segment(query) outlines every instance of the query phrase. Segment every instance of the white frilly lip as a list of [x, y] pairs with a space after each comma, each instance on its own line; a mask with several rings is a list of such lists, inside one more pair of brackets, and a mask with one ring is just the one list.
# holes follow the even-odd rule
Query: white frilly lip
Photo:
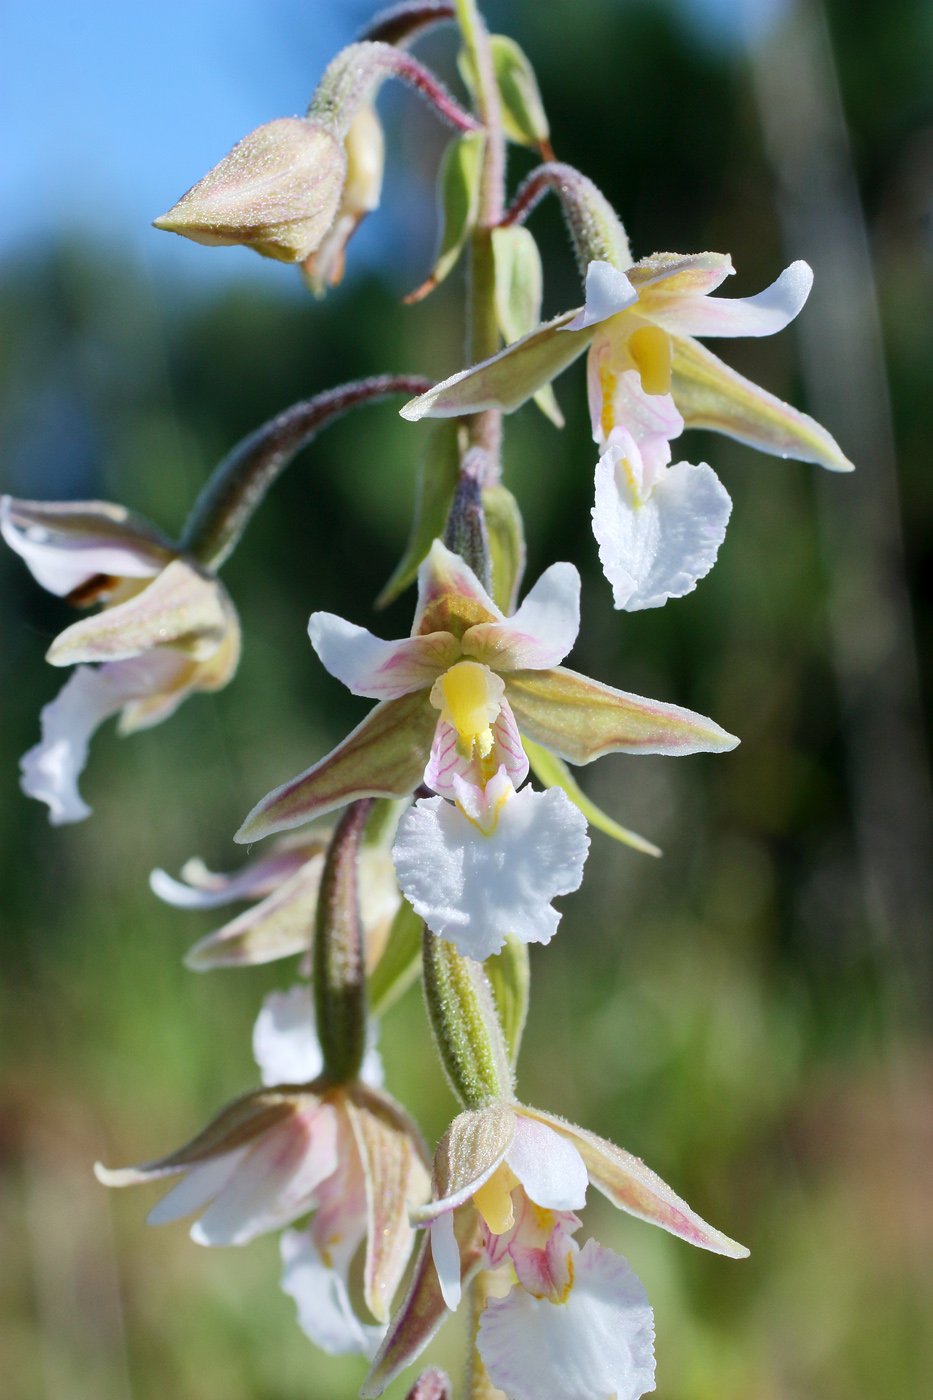
[[[305, 1084], [317, 1078], [323, 1069], [323, 1055], [317, 1035], [310, 986], [299, 982], [285, 992], [274, 991], [265, 997], [254, 1027], [252, 1041], [254, 1058], [260, 1070], [263, 1085], [267, 1087], [289, 1084]], [[367, 1026], [367, 1049], [360, 1076], [363, 1082], [375, 1089], [381, 1089], [384, 1082], [383, 1064], [377, 1048], [378, 1023], [372, 1019]]]
[[350, 1301], [346, 1279], [339, 1270], [327, 1266], [307, 1231], [288, 1230], [281, 1236], [280, 1247], [284, 1268], [281, 1284], [282, 1290], [294, 1300], [297, 1306], [299, 1326], [319, 1348], [332, 1355], [361, 1354], [372, 1360], [385, 1333], [386, 1327], [362, 1323], [354, 1312]]
[[[480, 961], [501, 950], [510, 931], [523, 942], [550, 942], [561, 917], [550, 905], [554, 897], [578, 889], [589, 844], [584, 816], [558, 787], [539, 794], [527, 786], [517, 793], [503, 794], [495, 826], [488, 836], [457, 807], [439, 798], [420, 800], [401, 818], [393, 854], [399, 884], [414, 909], [436, 935], [454, 943], [462, 955]], [[497, 781], [487, 783], [487, 792]]]
[[631, 611], [661, 606], [670, 598], [683, 597], [713, 568], [731, 512], [730, 497], [709, 465], [682, 462], [647, 473], [640, 451], [628, 432], [616, 429], [597, 466], [595, 476], [595, 502], [591, 517], [604, 573], [612, 586], [615, 607]]
[[512, 1400], [634, 1400], [654, 1389], [653, 1315], [645, 1289], [624, 1258], [590, 1240], [573, 1256], [573, 1281], [567, 1300], [559, 1304], [534, 1297], [518, 1285], [503, 1299], [490, 1299], [480, 1318], [477, 1346], [492, 1383]]

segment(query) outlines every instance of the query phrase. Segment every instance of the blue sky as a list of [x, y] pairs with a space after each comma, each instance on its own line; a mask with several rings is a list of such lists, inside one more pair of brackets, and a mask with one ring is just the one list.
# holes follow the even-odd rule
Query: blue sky
[[[297, 285], [288, 268], [272, 269], [244, 249], [212, 253], [150, 228], [151, 219], [164, 211], [252, 128], [277, 116], [303, 112], [324, 65], [379, 7], [379, 0], [0, 0], [0, 259], [65, 233], [105, 234], [160, 274], [211, 280], [260, 274], [284, 287]], [[697, 36], [718, 47], [733, 45], [780, 10], [785, 0], [678, 0], [683, 14]], [[410, 232], [416, 192], [424, 196], [423, 237], [430, 241], [430, 202], [427, 190], [405, 190], [384, 213], [382, 227], [403, 216]], [[372, 222], [354, 245], [354, 265], [377, 259], [381, 240]]]

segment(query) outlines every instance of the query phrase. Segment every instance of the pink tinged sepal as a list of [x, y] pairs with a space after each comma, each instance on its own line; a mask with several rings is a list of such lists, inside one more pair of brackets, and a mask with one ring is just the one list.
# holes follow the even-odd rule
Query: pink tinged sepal
[[511, 673], [507, 679], [507, 695], [522, 733], [569, 762], [581, 766], [609, 752], [654, 753], [675, 755], [732, 750], [739, 741], [709, 719], [687, 709], [618, 691], [564, 667], [541, 672], [531, 671]]
[[649, 475], [637, 445], [628, 433], [616, 429], [597, 466], [595, 476], [595, 503], [591, 514], [602, 568], [613, 589], [614, 607], [631, 611], [662, 606], [668, 599], [686, 596], [714, 565], [731, 512], [730, 497], [709, 465], [683, 462], [656, 470], [654, 482], [647, 487], [643, 484]]
[[280, 1248], [284, 1269], [280, 1287], [296, 1302], [299, 1325], [312, 1342], [330, 1355], [360, 1354], [372, 1359], [384, 1335], [385, 1327], [363, 1323], [353, 1311], [346, 1280], [339, 1270], [326, 1264], [307, 1231], [286, 1230], [281, 1237]]
[[176, 550], [171, 541], [147, 521], [123, 507], [106, 502], [94, 501], [59, 503], [34, 502], [3, 496], [0, 500], [0, 531], [10, 547], [21, 556], [40, 586], [59, 596], [67, 596], [98, 575], [110, 579], [151, 577], [160, 572], [175, 556]]
[[[254, 1059], [259, 1067], [263, 1085], [267, 1087], [311, 1082], [323, 1071], [323, 1055], [318, 1038], [310, 988], [307, 983], [298, 983], [285, 992], [272, 992], [265, 997], [254, 1027], [252, 1041]], [[371, 1020], [368, 1025], [367, 1050], [360, 1073], [363, 1082], [373, 1089], [381, 1089], [384, 1079], [382, 1060], [377, 1048], [378, 1023]]]
[[[405, 1299], [391, 1321], [388, 1331], [359, 1393], [362, 1400], [375, 1400], [398, 1374], [418, 1358], [449, 1314], [441, 1290], [431, 1250], [430, 1240], [426, 1232], [416, 1263], [412, 1280]], [[480, 1265], [482, 1254], [479, 1214], [468, 1204], [453, 1213], [453, 1224], [460, 1261], [461, 1287], [465, 1287]]]
[[765, 453], [815, 463], [833, 471], [852, 471], [853, 467], [831, 435], [817, 422], [743, 377], [695, 340], [673, 336], [672, 393], [687, 426], [720, 432]]
[[437, 714], [424, 691], [379, 703], [339, 746], [307, 771], [273, 791], [254, 808], [233, 839], [247, 843], [267, 835], [302, 824], [364, 796], [400, 798], [412, 793], [421, 781], [435, 729]]
[[355, 694], [381, 700], [397, 698], [417, 690], [432, 686], [437, 677], [459, 659], [460, 649], [455, 639], [447, 632], [441, 631], [397, 641], [382, 641], [366, 630], [332, 614], [318, 612], [311, 615], [308, 631], [312, 644], [324, 667]]
[[[424, 783], [441, 796], [456, 800], [458, 795], [458, 779], [480, 787], [483, 781], [479, 758], [474, 755], [466, 757], [457, 749], [458, 738], [456, 730], [443, 719], [438, 719], [429, 759], [424, 774]], [[503, 700], [497, 717], [491, 727], [493, 746], [487, 763], [497, 771], [502, 767], [514, 787], [518, 788], [527, 777], [529, 765], [515, 720], [508, 702]]]
[[242, 900], [262, 899], [271, 894], [315, 856], [323, 854], [330, 834], [318, 832], [313, 836], [283, 838], [269, 854], [247, 862], [240, 870], [228, 873], [213, 873], [198, 856], [188, 860], [182, 868], [181, 880], [176, 880], [161, 869], [154, 869], [150, 874], [150, 889], [163, 901], [175, 907], [187, 909], [209, 909]]
[[747, 1249], [705, 1222], [659, 1177], [638, 1158], [593, 1133], [537, 1109], [523, 1108], [522, 1112], [551, 1127], [571, 1141], [585, 1163], [590, 1181], [619, 1208], [641, 1219], [658, 1226], [698, 1247], [734, 1258], [748, 1257]]
[[260, 1234], [286, 1225], [313, 1206], [317, 1187], [337, 1170], [337, 1114], [334, 1106], [321, 1100], [313, 1085], [260, 1091], [246, 1096], [225, 1109], [201, 1134], [177, 1152], [141, 1167], [110, 1171], [97, 1164], [94, 1171], [106, 1186], [123, 1186], [156, 1179], [185, 1170], [196, 1178], [184, 1182], [158, 1204], [151, 1216], [154, 1224], [207, 1205], [206, 1211], [191, 1229], [192, 1239], [201, 1244], [223, 1245], [244, 1243]]
[[404, 1112], [383, 1095], [370, 1094], [360, 1083], [347, 1089], [347, 1109], [364, 1174], [366, 1197], [367, 1239], [363, 1281], [365, 1302], [377, 1321], [387, 1322], [393, 1298], [409, 1258], [415, 1237], [409, 1218], [410, 1211], [423, 1203], [430, 1193], [430, 1170], [417, 1128]]
[[489, 1299], [480, 1319], [477, 1347], [492, 1383], [512, 1400], [633, 1400], [654, 1389], [654, 1317], [643, 1286], [624, 1258], [590, 1240], [573, 1258], [573, 1282], [564, 1303], [535, 1298], [518, 1285], [503, 1299]]
[[[220, 967], [256, 965], [307, 952], [310, 947], [324, 858], [322, 854], [312, 857], [263, 899], [193, 945], [185, 956], [185, 965], [194, 971], [205, 971]], [[158, 895], [164, 886], [152, 885]]]
[[79, 821], [92, 814], [78, 789], [78, 780], [87, 760], [90, 739], [103, 721], [135, 702], [141, 702], [154, 693], [177, 693], [179, 702], [185, 695], [175, 689], [183, 681], [191, 665], [181, 654], [165, 651], [112, 663], [96, 668], [79, 666], [53, 700], [44, 706], [40, 714], [42, 740], [20, 758], [21, 788], [26, 795], [44, 802], [49, 806], [49, 820], [54, 826]]
[[209, 660], [217, 651], [235, 621], [223, 588], [215, 578], [204, 574], [182, 559], [171, 561], [143, 591], [130, 599], [71, 625], [54, 641], [46, 656], [53, 665], [125, 659], [157, 647], [173, 647], [195, 662]]
[[463, 635], [463, 652], [500, 673], [520, 669], [542, 669], [559, 664], [571, 650], [578, 634], [580, 621], [580, 578], [577, 570], [571, 563], [559, 562], [550, 566], [535, 583], [514, 615], [500, 622], [476, 624]]
[[442, 418], [491, 409], [513, 412], [573, 363], [586, 349], [593, 335], [592, 327], [572, 331], [569, 324], [577, 312], [568, 312], [543, 325], [494, 356], [453, 376], [404, 406], [400, 415], [411, 422], [425, 417]]
[[758, 337], [773, 334], [783, 329], [797, 316], [807, 300], [813, 281], [813, 274], [807, 263], [799, 260], [790, 265], [768, 288], [752, 297], [735, 299], [687, 295], [667, 294], [667, 286], [663, 288], [664, 295], [655, 294], [650, 301], [650, 317], [653, 322], [672, 333], [683, 336], [747, 336]]
[[[539, 794], [527, 786], [516, 794], [503, 773], [500, 778], [509, 792], [489, 794], [499, 778], [489, 779], [482, 810], [466, 816], [461, 801], [455, 806], [439, 798], [418, 801], [400, 821], [393, 857], [400, 885], [408, 901], [436, 935], [453, 943], [462, 956], [480, 961], [502, 950], [509, 932], [523, 942], [549, 943], [562, 916], [551, 906], [551, 899], [578, 889], [589, 845], [585, 818], [558, 787]], [[494, 827], [487, 832], [489, 814], [484, 807], [498, 796]]]
[[638, 300], [638, 293], [627, 276], [608, 262], [594, 260], [588, 264], [585, 279], [585, 304], [565, 328], [569, 331], [584, 330], [596, 325], [629, 308]]

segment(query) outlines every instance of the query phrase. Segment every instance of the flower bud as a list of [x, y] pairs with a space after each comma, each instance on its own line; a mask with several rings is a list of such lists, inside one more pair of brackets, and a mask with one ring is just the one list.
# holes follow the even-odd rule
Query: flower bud
[[338, 212], [347, 172], [347, 154], [342, 143], [329, 131], [308, 119], [294, 117], [274, 119], [250, 133], [167, 213], [154, 221], [155, 227], [183, 235], [199, 243], [216, 246], [245, 245], [265, 256], [286, 262], [301, 262], [318, 248]]
[[344, 275], [346, 246], [366, 214], [379, 208], [384, 166], [384, 139], [382, 127], [372, 103], [366, 103], [360, 108], [345, 139], [346, 176], [337, 214], [323, 241], [304, 261], [303, 271], [315, 295], [322, 296], [328, 286], [337, 286]]

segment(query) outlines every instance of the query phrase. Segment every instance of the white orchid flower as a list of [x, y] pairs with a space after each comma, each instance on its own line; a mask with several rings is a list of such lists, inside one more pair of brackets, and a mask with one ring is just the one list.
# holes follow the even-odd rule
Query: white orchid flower
[[706, 1223], [638, 1159], [582, 1128], [514, 1102], [502, 1102], [460, 1114], [438, 1146], [434, 1167], [434, 1200], [414, 1214], [428, 1229], [408, 1294], [393, 1320], [360, 1394], [375, 1398], [420, 1353], [448, 1315], [458, 1307], [465, 1287], [478, 1270], [512, 1264], [517, 1282], [506, 1298], [488, 1300], [479, 1318], [478, 1348], [492, 1384], [511, 1400], [634, 1400], [654, 1387], [653, 1321], [645, 1290], [624, 1259], [590, 1239], [581, 1250], [573, 1239], [590, 1182], [622, 1209], [706, 1249], [739, 1259], [748, 1251]]
[[100, 724], [119, 711], [121, 734], [154, 725], [169, 716], [191, 692], [218, 690], [231, 679], [239, 660], [240, 636], [238, 617], [225, 590], [215, 577], [183, 557], [155, 527], [121, 507], [104, 502], [48, 503], [24, 501], [5, 496], [0, 501], [0, 531], [43, 587], [77, 605], [103, 601], [103, 611], [71, 625], [53, 643], [46, 657], [53, 665], [78, 667], [60, 692], [41, 712], [42, 740], [21, 758], [23, 792], [48, 804], [50, 821], [55, 825], [84, 819], [91, 810], [79, 793], [78, 780], [87, 760], [89, 741]]

